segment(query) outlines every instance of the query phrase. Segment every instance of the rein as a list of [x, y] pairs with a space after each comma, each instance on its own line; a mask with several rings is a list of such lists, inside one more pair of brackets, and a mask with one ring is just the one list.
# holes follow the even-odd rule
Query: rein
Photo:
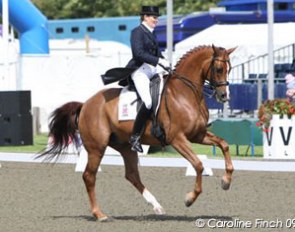
[[[216, 93], [216, 88], [223, 86], [227, 86], [229, 85], [229, 81], [220, 81], [222, 82], [215, 81], [216, 70], [214, 66], [214, 62], [216, 61], [225, 62], [229, 65], [229, 69], [228, 73], [230, 73], [231, 69], [231, 65], [230, 60], [222, 60], [215, 57], [213, 57], [211, 61], [210, 65], [206, 73], [206, 77], [207, 77], [203, 86], [204, 88], [204, 93], [207, 97], [212, 98]], [[169, 73], [171, 77], [173, 73], [174, 74], [176, 78], [180, 80], [194, 92], [197, 97], [198, 94], [198, 90], [196, 86], [202, 86], [199, 84], [195, 83], [192, 81], [187, 77], [178, 73], [173, 70]], [[210, 69], [211, 70], [210, 75], [211, 73], [210, 78], [208, 78]], [[211, 94], [206, 90], [212, 91], [212, 93]]]
[[190, 80], [186, 77], [177, 73], [174, 71], [173, 71], [176, 78], [181, 81], [192, 90], [195, 94], [196, 96], [198, 93], [198, 91], [196, 85], [199, 85], [197, 84], [196, 84], [192, 81]]
[[[197, 97], [199, 92], [196, 86], [203, 86], [202, 85], [195, 83], [185, 76], [179, 74], [174, 71], [175, 78], [179, 80], [192, 90]], [[204, 91], [207, 87], [207, 89], [211, 90], [209, 91], [213, 91], [211, 94], [205, 91], [204, 92], [204, 94], [210, 98], [211, 98], [215, 95], [216, 91], [214, 87], [214, 86], [211, 85], [209, 81], [205, 81], [203, 87], [206, 87], [205, 88]]]

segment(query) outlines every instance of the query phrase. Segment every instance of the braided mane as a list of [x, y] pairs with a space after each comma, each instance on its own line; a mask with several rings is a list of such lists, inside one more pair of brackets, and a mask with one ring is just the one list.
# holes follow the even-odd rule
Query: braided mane
[[206, 45], [200, 45], [200, 46], [193, 48], [184, 54], [179, 60], [175, 66], [176, 69], [185, 59], [191, 55], [199, 52], [205, 49], [210, 49], [213, 47]]

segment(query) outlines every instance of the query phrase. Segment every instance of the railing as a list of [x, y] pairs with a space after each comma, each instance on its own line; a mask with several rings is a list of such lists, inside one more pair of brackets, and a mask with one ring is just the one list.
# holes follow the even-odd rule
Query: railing
[[[266, 77], [266, 76], [268, 72], [268, 54], [265, 54], [249, 60], [233, 67], [231, 73], [229, 77], [232, 83], [241, 83], [248, 79], [251, 73], [252, 74], [256, 74], [258, 78], [259, 76], [260, 75]], [[285, 46], [275, 50], [274, 53], [274, 64], [290, 64], [294, 61], [295, 57], [295, 44], [291, 44], [286, 46]]]

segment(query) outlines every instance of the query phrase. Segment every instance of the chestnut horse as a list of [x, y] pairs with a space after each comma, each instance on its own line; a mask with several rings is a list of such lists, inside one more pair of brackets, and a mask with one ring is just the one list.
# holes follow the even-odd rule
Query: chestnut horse
[[[195, 143], [218, 146], [223, 151], [226, 172], [222, 178], [222, 189], [229, 189], [232, 177], [233, 167], [227, 142], [208, 131], [207, 126], [209, 115], [204, 96], [203, 89], [206, 82], [213, 89], [216, 99], [221, 102], [227, 101], [227, 78], [230, 67], [230, 61], [229, 56], [236, 48], [227, 49], [213, 46], [199, 46], [186, 53], [176, 65], [172, 73], [167, 77], [157, 117], [158, 122], [165, 132], [166, 138], [165, 142], [173, 147], [186, 159], [191, 163], [197, 174], [194, 186], [191, 192], [187, 193], [185, 200], [186, 207], [192, 205], [202, 191], [202, 177], [203, 167], [202, 163], [193, 150], [190, 142]], [[57, 158], [63, 154], [62, 150], [67, 147], [70, 140], [76, 141], [77, 130], [79, 131], [84, 146], [88, 154], [88, 162], [83, 176], [90, 202], [92, 214], [102, 222], [110, 218], [102, 212], [96, 200], [95, 185], [97, 172], [107, 146], [111, 147], [120, 152], [123, 158], [125, 166], [125, 176], [142, 195], [145, 200], [152, 205], [156, 214], [165, 214], [164, 210], [157, 200], [141, 181], [138, 169], [138, 154], [132, 151], [128, 142], [133, 126], [133, 121], [118, 121], [118, 99], [121, 89], [117, 88], [102, 89], [84, 103], [70, 102], [53, 111], [49, 127], [53, 142], [48, 150], [40, 155], [46, 158]], [[156, 145], [162, 144], [151, 133], [151, 121], [148, 121], [147, 126], [141, 140], [143, 144]]]

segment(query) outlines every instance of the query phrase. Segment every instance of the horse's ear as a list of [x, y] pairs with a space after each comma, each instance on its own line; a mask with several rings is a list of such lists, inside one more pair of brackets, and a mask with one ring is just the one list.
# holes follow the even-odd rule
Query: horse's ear
[[236, 45], [236, 47], [228, 49], [226, 50], [228, 51], [226, 51], [229, 56], [233, 51], [236, 51], [234, 50], [238, 47]]
[[219, 52], [218, 51], [217, 47], [213, 44], [212, 43], [212, 48], [214, 52], [214, 56], [215, 55]]

